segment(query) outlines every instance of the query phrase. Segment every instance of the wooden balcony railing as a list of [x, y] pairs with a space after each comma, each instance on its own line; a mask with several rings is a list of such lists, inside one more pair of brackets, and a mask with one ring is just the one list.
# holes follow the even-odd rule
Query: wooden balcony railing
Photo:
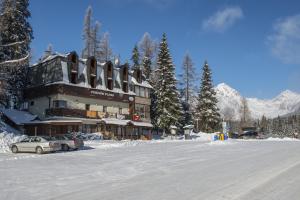
[[[116, 113], [112, 113], [96, 111], [85, 110], [68, 108], [49, 108], [51, 109], [46, 109], [46, 115], [49, 116], [53, 116], [70, 117], [89, 118], [93, 119], [110, 118], [117, 118], [118, 114]], [[124, 119], [129, 120], [131, 119], [130, 115], [123, 115], [124, 117]]]

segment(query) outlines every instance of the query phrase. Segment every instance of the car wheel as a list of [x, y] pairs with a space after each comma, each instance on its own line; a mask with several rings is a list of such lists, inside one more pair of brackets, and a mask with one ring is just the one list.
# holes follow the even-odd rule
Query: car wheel
[[13, 153], [18, 153], [18, 149], [17, 146], [13, 146], [11, 150], [12, 150]]
[[41, 147], [37, 147], [36, 149], [36, 153], [39, 154], [43, 154], [43, 149]]
[[69, 151], [69, 146], [65, 144], [63, 145], [62, 146], [62, 150], [65, 151]]

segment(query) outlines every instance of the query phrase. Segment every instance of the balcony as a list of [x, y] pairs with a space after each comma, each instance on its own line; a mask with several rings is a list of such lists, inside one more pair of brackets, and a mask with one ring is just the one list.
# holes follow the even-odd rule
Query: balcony
[[49, 116], [71, 117], [80, 118], [100, 119], [105, 118], [120, 118], [118, 117], [122, 116], [122, 118], [127, 120], [131, 119], [130, 116], [131, 115], [119, 115], [116, 113], [112, 113], [96, 111], [84, 110], [79, 109], [63, 108], [49, 108], [51, 109], [46, 109], [46, 115]]

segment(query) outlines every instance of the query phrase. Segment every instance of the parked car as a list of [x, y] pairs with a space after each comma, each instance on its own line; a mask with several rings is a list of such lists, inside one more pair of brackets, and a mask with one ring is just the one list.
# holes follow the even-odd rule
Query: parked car
[[83, 147], [84, 146], [83, 141], [75, 137], [73, 137], [69, 135], [56, 135], [58, 136], [54, 136], [55, 141], [59, 143], [61, 147], [62, 150], [65, 151], [72, 150], [76, 150]]
[[41, 154], [47, 152], [54, 152], [60, 150], [61, 146], [58, 142], [52, 140], [52, 138], [47, 136], [32, 136], [24, 139], [19, 142], [11, 144], [10, 147], [10, 148], [13, 153], [24, 152], [34, 152], [38, 154]]
[[63, 135], [70, 140], [73, 140], [75, 145], [77, 148], [77, 149], [82, 148], [84, 147], [84, 143], [83, 139], [74, 134], [65, 134], [67, 135]]
[[243, 133], [239, 135], [239, 138], [246, 139], [255, 139], [258, 135], [259, 134], [255, 131], [244, 131]]

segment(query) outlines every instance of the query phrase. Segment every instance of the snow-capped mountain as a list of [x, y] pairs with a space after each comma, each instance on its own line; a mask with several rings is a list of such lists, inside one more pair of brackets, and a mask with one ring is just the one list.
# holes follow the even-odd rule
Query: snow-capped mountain
[[[268, 118], [272, 118], [284, 115], [295, 112], [300, 109], [300, 94], [287, 90], [281, 93], [276, 97], [272, 99], [264, 99], [250, 98], [246, 98], [251, 115], [252, 119], [259, 119], [264, 115]], [[237, 91], [226, 84], [222, 83], [215, 87], [216, 94], [218, 101], [218, 106], [220, 109], [222, 117], [226, 117], [235, 120], [239, 120], [241, 116], [240, 111], [241, 106], [243, 97]]]
[[226, 84], [225, 83], [221, 83], [215, 87], [216, 96], [218, 100], [218, 106], [220, 110], [220, 112], [223, 118], [225, 118], [235, 120], [239, 120], [240, 118], [240, 107], [241, 109], [242, 101], [243, 97], [239, 94], [240, 93]]

